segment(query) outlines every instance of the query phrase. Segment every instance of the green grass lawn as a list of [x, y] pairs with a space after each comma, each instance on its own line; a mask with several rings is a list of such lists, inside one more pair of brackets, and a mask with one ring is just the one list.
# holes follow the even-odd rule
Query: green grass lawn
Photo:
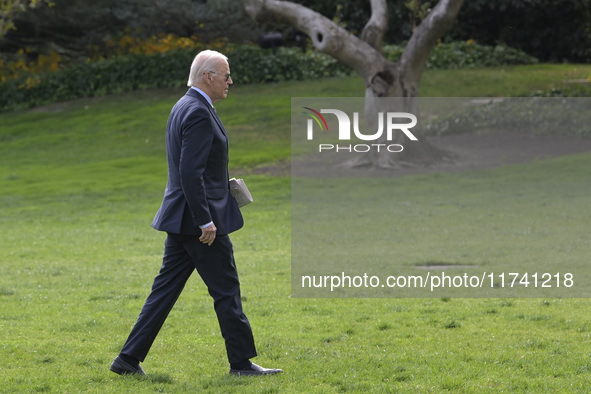
[[424, 73], [421, 84], [420, 95], [424, 97], [475, 97], [498, 96], [526, 96], [534, 91], [555, 88], [560, 89], [571, 85], [578, 81], [587, 80], [591, 81], [591, 65], [565, 64], [537, 64], [539, 65], [515, 66], [510, 66], [486, 69], [430, 70]]
[[[284, 375], [250, 379], [229, 377], [224, 347], [208, 293], [197, 274], [189, 281], [144, 364], [148, 378], [120, 377], [107, 370], [129, 333], [161, 264], [164, 236], [149, 226], [161, 200], [166, 180], [164, 132], [168, 112], [185, 89], [157, 90], [62, 103], [21, 112], [0, 115], [0, 392], [208, 392], [212, 393], [333, 392], [487, 392], [491, 391], [586, 392], [591, 378], [591, 334], [590, 303], [588, 299], [454, 298], [317, 299], [291, 298], [290, 178], [249, 174], [254, 167], [290, 159], [290, 96], [362, 96], [364, 83], [356, 77], [233, 87], [229, 98], [217, 106], [231, 137], [231, 172], [243, 174], [256, 201], [244, 209], [246, 227], [232, 235], [244, 298], [244, 306], [255, 332], [261, 365], [284, 368]], [[424, 190], [439, 187], [451, 195], [454, 175], [405, 177], [403, 196], [421, 195], [404, 220], [425, 219], [420, 213], [427, 212], [436, 224], [455, 216], [459, 223], [468, 222], [459, 207], [468, 206], [473, 214], [478, 200], [493, 208], [503, 205], [492, 199], [504, 191], [497, 187], [492, 195], [477, 196], [491, 181], [522, 189], [525, 195], [544, 189], [545, 195], [535, 202], [562, 210], [556, 216], [539, 219], [551, 227], [556, 219], [568, 226], [578, 207], [586, 208], [589, 185], [584, 169], [590, 166], [589, 154], [476, 173], [460, 187], [468, 193], [458, 197], [457, 206], [441, 206], [442, 196]], [[427, 71], [423, 77], [422, 96], [478, 96], [517, 95], [591, 75], [590, 66], [543, 65], [482, 70]], [[513, 243], [525, 238], [534, 245], [548, 240], [543, 231], [526, 234], [527, 227], [516, 217], [505, 215], [507, 230], [502, 236]], [[570, 165], [578, 168], [557, 184], [561, 193], [552, 193], [539, 177], [558, 168], [567, 172]], [[576, 258], [591, 246], [588, 229], [575, 227]], [[419, 249], [405, 251], [408, 261], [424, 261], [426, 255]], [[467, 242], [463, 245], [470, 258], [477, 256], [482, 245]], [[447, 239], [446, 253], [452, 253], [454, 239]], [[526, 200], [519, 200], [519, 209], [527, 209]], [[531, 250], [542, 257], [548, 250]]]

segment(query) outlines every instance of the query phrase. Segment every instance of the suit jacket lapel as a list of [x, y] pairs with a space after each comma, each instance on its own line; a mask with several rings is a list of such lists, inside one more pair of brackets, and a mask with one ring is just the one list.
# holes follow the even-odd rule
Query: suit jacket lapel
[[198, 92], [191, 88], [190, 87], [187, 93], [187, 94], [200, 100], [209, 110], [212, 116], [213, 117], [220, 128], [225, 137], [227, 138], [227, 133], [223, 125], [223, 124], [218, 116], [216, 111], [207, 101], [205, 97], [204, 97]]
[[209, 111], [210, 109], [210, 112], [218, 124], [221, 129], [223, 133], [226, 137], [227, 139], [227, 134], [222, 122], [218, 115], [216, 110], [212, 107], [210, 105]]

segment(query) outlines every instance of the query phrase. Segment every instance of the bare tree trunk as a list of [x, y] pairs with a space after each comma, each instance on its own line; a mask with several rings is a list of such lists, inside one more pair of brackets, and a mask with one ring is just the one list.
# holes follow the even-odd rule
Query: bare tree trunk
[[[257, 21], [271, 20], [288, 24], [296, 27], [307, 34], [315, 47], [354, 69], [363, 79], [366, 85], [365, 100], [365, 117], [369, 122], [369, 126], [376, 130], [378, 124], [371, 124], [377, 117], [379, 112], [388, 112], [388, 108], [381, 108], [382, 102], [375, 98], [392, 97], [400, 97], [401, 111], [416, 113], [416, 100], [423, 69], [431, 51], [456, 18], [464, 0], [441, 0], [415, 30], [399, 61], [395, 62], [388, 61], [381, 53], [381, 48], [383, 36], [388, 26], [386, 0], [371, 0], [372, 15], [363, 30], [360, 39], [322, 15], [301, 5], [287, 1], [273, 0], [242, 0], [249, 15]], [[394, 155], [369, 152], [346, 164], [351, 167], [368, 165], [384, 168], [394, 168], [403, 165], [430, 165], [450, 157], [448, 153], [442, 151], [431, 144], [421, 136], [419, 144], [405, 144], [404, 152]]]

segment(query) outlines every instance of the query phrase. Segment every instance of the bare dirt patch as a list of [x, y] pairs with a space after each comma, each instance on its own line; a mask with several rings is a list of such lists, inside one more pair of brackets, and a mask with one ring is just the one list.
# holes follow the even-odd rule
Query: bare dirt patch
[[[428, 139], [436, 146], [454, 153], [457, 157], [451, 162], [443, 162], [431, 167], [406, 167], [395, 169], [344, 169], [339, 165], [357, 153], [325, 153], [309, 158], [301, 158], [294, 161], [293, 165], [298, 175], [305, 176], [366, 176], [399, 176], [438, 173], [449, 173], [465, 171], [486, 169], [506, 165], [524, 163], [536, 160], [542, 160], [566, 155], [582, 153], [591, 151], [591, 139], [578, 137], [554, 135], [550, 136], [528, 135], [520, 133], [498, 132], [490, 132], [481, 134], [467, 134], [432, 137]], [[256, 168], [252, 173], [279, 176], [290, 176], [292, 163], [286, 161], [275, 165]]]

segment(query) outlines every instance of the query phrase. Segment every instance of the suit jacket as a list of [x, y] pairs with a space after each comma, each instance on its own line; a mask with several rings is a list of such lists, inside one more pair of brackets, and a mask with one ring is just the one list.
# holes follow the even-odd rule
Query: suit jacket
[[228, 140], [226, 132], [216, 112], [202, 95], [194, 89], [190, 89], [174, 106], [168, 120], [166, 134], [166, 141], [168, 168], [168, 180], [162, 204], [152, 223], [153, 228], [175, 234], [200, 235], [201, 231], [199, 227], [212, 221], [217, 228], [217, 235], [229, 234], [243, 226], [243, 219], [237, 204], [230, 192], [228, 169]]

